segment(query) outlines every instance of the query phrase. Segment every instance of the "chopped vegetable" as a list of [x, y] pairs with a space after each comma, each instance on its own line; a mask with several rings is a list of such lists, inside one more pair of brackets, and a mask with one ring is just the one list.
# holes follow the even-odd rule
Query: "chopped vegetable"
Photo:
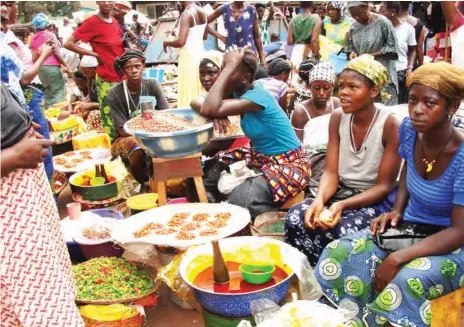
[[123, 259], [112, 257], [108, 258], [107, 257], [96, 258], [74, 266], [73, 269], [77, 287], [77, 298], [81, 300], [122, 300], [145, 295], [151, 292], [154, 286], [154, 281], [146, 271]]

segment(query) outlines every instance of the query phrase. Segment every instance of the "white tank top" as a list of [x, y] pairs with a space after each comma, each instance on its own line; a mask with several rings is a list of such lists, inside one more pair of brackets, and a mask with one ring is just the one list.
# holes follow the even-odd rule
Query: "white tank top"
[[191, 14], [193, 19], [194, 25], [194, 26], [189, 28], [189, 30], [186, 42], [183, 48], [186, 48], [190, 50], [200, 51], [204, 51], [204, 47], [203, 38], [204, 34], [207, 24], [205, 23], [201, 25], [197, 25], [194, 13], [187, 9], [183, 14], [187, 13], [187, 12]]
[[378, 111], [377, 118], [359, 151], [355, 151], [352, 145], [351, 138], [351, 128], [350, 123], [352, 118], [352, 114], [342, 114], [339, 129], [340, 140], [339, 157], [339, 180], [346, 186], [362, 191], [372, 188], [377, 183], [378, 171], [384, 151], [383, 138], [383, 133], [385, 122], [392, 113], [387, 110], [377, 107]]

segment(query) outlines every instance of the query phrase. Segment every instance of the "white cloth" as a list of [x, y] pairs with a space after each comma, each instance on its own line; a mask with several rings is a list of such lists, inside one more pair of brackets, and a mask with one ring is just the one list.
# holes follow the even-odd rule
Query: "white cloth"
[[462, 25], [451, 33], [450, 34], [452, 49], [452, 64], [464, 69], [464, 25]]
[[60, 39], [61, 37], [63, 41], [63, 45], [67, 40], [71, 35], [72, 35], [74, 30], [73, 29], [70, 25], [66, 25], [68, 26], [63, 26], [59, 28], [58, 35]]
[[399, 71], [406, 70], [408, 65], [408, 46], [417, 46], [414, 27], [407, 23], [402, 22], [400, 26], [396, 27], [395, 28], [398, 44], [398, 59], [396, 62], [396, 70]]
[[195, 16], [193, 13], [188, 10], [185, 11], [189, 13], [190, 13], [192, 17], [194, 22], [194, 26], [189, 28], [189, 30], [184, 48], [197, 51], [200, 53], [204, 52], [204, 44], [203, 40], [204, 32], [206, 28], [207, 24], [205, 23], [206, 24], [197, 25], [196, 21]]

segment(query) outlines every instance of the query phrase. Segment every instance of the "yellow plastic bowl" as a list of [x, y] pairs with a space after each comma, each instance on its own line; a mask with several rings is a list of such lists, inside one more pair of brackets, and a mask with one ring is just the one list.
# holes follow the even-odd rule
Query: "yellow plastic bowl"
[[158, 207], [158, 206], [157, 202], [159, 197], [157, 193], [147, 193], [135, 196], [134, 196], [128, 199], [127, 202], [128, 207], [131, 209], [132, 214], [143, 211], [151, 209]]

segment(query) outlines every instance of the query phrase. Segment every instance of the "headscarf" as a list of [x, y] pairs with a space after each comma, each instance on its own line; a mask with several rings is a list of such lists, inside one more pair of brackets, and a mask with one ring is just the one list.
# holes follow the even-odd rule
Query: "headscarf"
[[140, 59], [144, 64], [145, 62], [145, 57], [143, 53], [139, 50], [137, 50], [133, 49], [126, 52], [122, 55], [116, 58], [116, 59], [114, 63], [114, 69], [121, 78], [124, 74], [123, 70], [126, 62], [132, 59]]
[[270, 63], [268, 67], [268, 72], [270, 76], [275, 76], [280, 74], [283, 72], [289, 72], [291, 71], [291, 67], [289, 63], [285, 60], [281, 58], [277, 58]]
[[347, 7], [347, 2], [345, 1], [329, 1], [328, 4], [332, 4], [333, 7], [339, 11], [341, 20], [343, 20], [345, 16]]
[[454, 65], [444, 62], [439, 62], [422, 65], [407, 77], [407, 86], [409, 87], [415, 83], [419, 83], [434, 89], [445, 96], [446, 98], [460, 100], [464, 99], [464, 70]]
[[308, 85], [315, 81], [326, 81], [332, 84], [334, 84], [336, 78], [336, 74], [331, 64], [327, 62], [322, 62], [314, 66], [314, 67], [309, 74]]
[[387, 69], [382, 64], [377, 61], [375, 61], [373, 56], [368, 54], [364, 54], [349, 61], [345, 69], [350, 69], [355, 71], [365, 76], [373, 82], [374, 84], [382, 89], [387, 85], [389, 77]]
[[97, 67], [98, 66], [98, 62], [96, 58], [92, 56], [88, 56], [86, 55], [84, 56], [83, 56], [80, 62], [80, 67], [89, 68]]
[[348, 9], [353, 8], [351, 7], [364, 6], [368, 6], [368, 1], [347, 1], [347, 5], [346, 3]]
[[211, 51], [207, 51], [203, 57], [202, 62], [203, 64], [203, 61], [208, 61], [215, 65], [218, 69], [221, 69], [222, 67], [223, 60], [224, 54], [219, 51], [213, 50], [209, 50]]
[[272, 61], [277, 59], [278, 58], [287, 59], [287, 57], [285, 51], [281, 49], [278, 49], [278, 50], [271, 52], [267, 55], [265, 59], [268, 64], [272, 62]]
[[301, 79], [307, 82], [309, 79], [309, 74], [314, 67], [318, 64], [319, 64], [319, 60], [313, 58], [311, 59], [307, 59], [302, 62], [301, 63], [299, 67], [298, 74]]
[[32, 22], [36, 30], [43, 30], [47, 28], [49, 24], [49, 22], [48, 18], [45, 14], [41, 13], [39, 13], [33, 17]]
[[127, 12], [129, 12], [132, 8], [132, 4], [130, 2], [126, 1], [115, 1], [114, 4], [114, 6], [118, 8], [119, 10], [123, 10]]

